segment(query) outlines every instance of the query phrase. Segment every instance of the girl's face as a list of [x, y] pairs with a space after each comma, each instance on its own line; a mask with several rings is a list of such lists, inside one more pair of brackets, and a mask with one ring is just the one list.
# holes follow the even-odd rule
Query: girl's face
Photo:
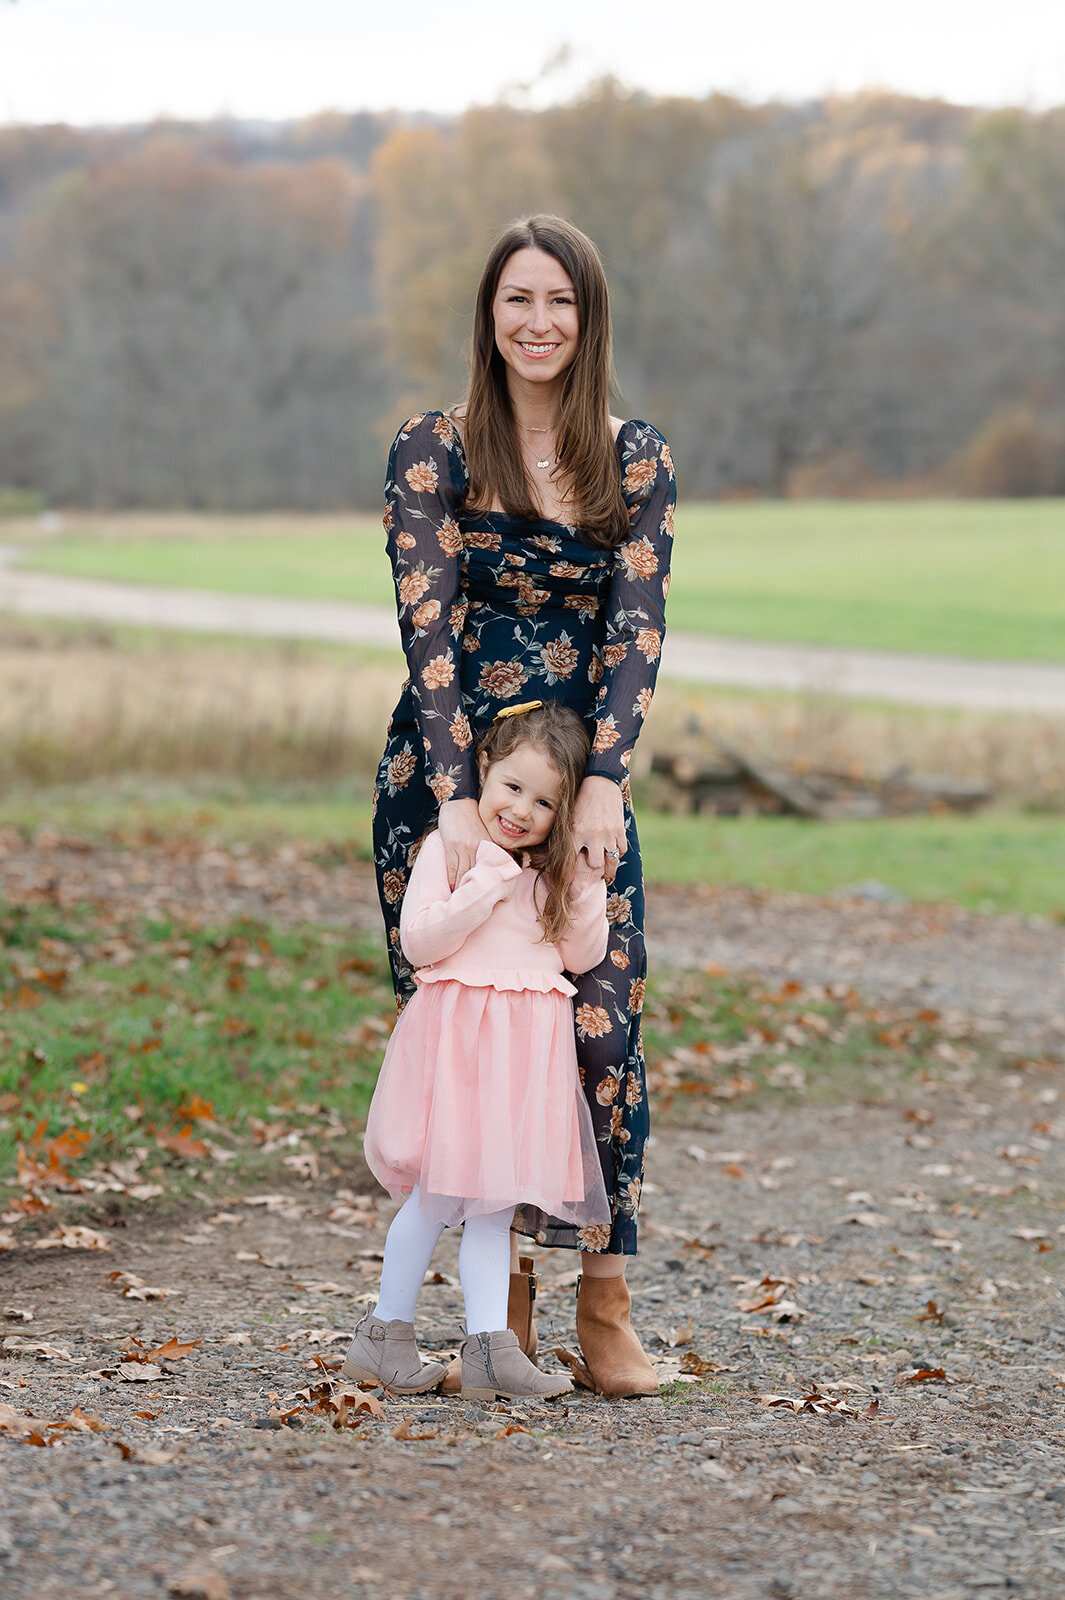
[[515, 252], [503, 266], [493, 304], [496, 345], [513, 376], [536, 384], [559, 378], [576, 357], [580, 334], [576, 295], [571, 281], [561, 264], [543, 251], [529, 247]]
[[523, 742], [507, 756], [490, 765], [482, 764], [481, 792], [478, 804], [479, 815], [492, 841], [514, 854], [545, 842], [555, 821], [562, 791], [562, 777], [542, 751], [532, 744]]

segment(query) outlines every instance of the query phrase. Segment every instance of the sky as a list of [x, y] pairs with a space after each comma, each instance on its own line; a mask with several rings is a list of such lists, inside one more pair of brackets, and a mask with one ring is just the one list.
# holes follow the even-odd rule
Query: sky
[[504, 98], [534, 107], [572, 98], [590, 81], [608, 74], [651, 93], [703, 96], [719, 90], [750, 100], [800, 100], [874, 86], [979, 105], [1021, 104], [1036, 109], [1065, 102], [1065, 0], [565, 0], [208, 0], [0, 0], [0, 122], [122, 123], [164, 116], [286, 119], [326, 109], [452, 112]]

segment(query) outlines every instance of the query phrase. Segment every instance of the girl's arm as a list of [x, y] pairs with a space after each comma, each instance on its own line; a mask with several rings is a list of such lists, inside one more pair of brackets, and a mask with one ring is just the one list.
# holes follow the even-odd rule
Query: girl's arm
[[403, 900], [400, 925], [401, 947], [414, 968], [426, 967], [455, 953], [472, 931], [486, 921], [496, 905], [511, 894], [522, 867], [508, 853], [488, 840], [479, 846], [475, 865], [465, 874], [454, 891], [449, 888], [444, 847], [438, 833], [429, 834], [419, 854]]
[[393, 794], [413, 778], [424, 755], [425, 780], [439, 804], [451, 799], [476, 798], [477, 788], [472, 755], [472, 732], [462, 704], [459, 682], [459, 654], [465, 614], [459, 587], [463, 542], [456, 515], [467, 485], [465, 466], [455, 430], [446, 415], [431, 413], [411, 418], [398, 433], [390, 453], [385, 490], [387, 506], [384, 522], [395, 584], [399, 625], [423, 747], [419, 752], [407, 747], [393, 758], [385, 777]]
[[609, 937], [609, 927], [606, 916], [607, 887], [601, 872], [591, 868], [582, 852], [577, 859], [577, 867], [571, 890], [571, 920], [569, 929], [557, 946], [566, 971], [577, 974], [589, 971], [598, 965], [606, 955]]
[[621, 783], [652, 698], [665, 630], [664, 606], [668, 591], [676, 493], [673, 465], [668, 445], [655, 429], [645, 424], [628, 425], [622, 451], [623, 494], [630, 511], [630, 538], [617, 548], [608, 604], [603, 676], [596, 705], [596, 731], [586, 773]]

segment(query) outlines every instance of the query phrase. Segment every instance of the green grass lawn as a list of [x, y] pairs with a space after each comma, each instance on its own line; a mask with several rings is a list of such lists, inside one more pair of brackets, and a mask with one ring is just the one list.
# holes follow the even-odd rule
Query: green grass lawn
[[[666, 815], [643, 806], [638, 813], [646, 877], [655, 882], [704, 882], [819, 895], [874, 878], [916, 901], [950, 900], [974, 909], [1065, 917], [1065, 819], [1008, 812], [818, 823], [796, 818], [709, 818]], [[356, 788], [290, 794], [207, 785], [186, 789], [159, 787], [146, 798], [140, 781], [129, 791], [113, 785], [49, 791], [46, 812], [49, 825], [77, 833], [114, 833], [132, 843], [149, 830], [156, 834], [193, 833], [264, 848], [292, 839], [312, 840], [326, 852], [341, 851], [372, 859], [368, 797]], [[39, 794], [0, 800], [0, 821], [33, 830], [43, 814]]]
[[[121, 1159], [135, 1199], [180, 1195], [194, 1182], [289, 1181], [283, 1161], [309, 1176], [351, 1161], [395, 1012], [382, 940], [360, 940], [321, 927], [280, 930], [266, 923], [238, 921], [211, 928], [134, 918], [116, 919], [100, 908], [19, 907], [0, 903], [0, 1179], [8, 1180], [19, 1166], [22, 1182], [55, 1200], [66, 1189], [75, 1208], [100, 1204], [71, 1186], [79, 1176]], [[756, 1104], [760, 1096], [801, 1093], [804, 1073], [812, 1095], [828, 1100], [872, 1093], [878, 1098], [937, 1068], [935, 1013], [887, 1015], [882, 1005], [869, 1010], [853, 995], [830, 997], [702, 972], [653, 974], [644, 1013], [649, 1079], [659, 1109], [691, 1122], [700, 1096]], [[61, 1214], [39, 1215], [31, 1198], [2, 1219], [37, 1231], [54, 1226]], [[711, 1045], [733, 1046], [751, 1042], [743, 1070], [715, 1064]], [[776, 1041], [786, 1033], [789, 1066], [783, 1078]]]
[[[678, 514], [670, 620], [676, 629], [771, 640], [1047, 662], [1065, 661], [1065, 501], [771, 502], [683, 505]], [[278, 533], [276, 521], [263, 520], [261, 533], [245, 518], [234, 535], [216, 531], [226, 523], [213, 519], [209, 537], [190, 537], [185, 515], [183, 537], [122, 538], [122, 528], [135, 529], [136, 518], [85, 519], [82, 533], [35, 545], [26, 560], [36, 568], [75, 575], [243, 592], [392, 604], [391, 582], [377, 518], [330, 519], [324, 532], [312, 517]]]

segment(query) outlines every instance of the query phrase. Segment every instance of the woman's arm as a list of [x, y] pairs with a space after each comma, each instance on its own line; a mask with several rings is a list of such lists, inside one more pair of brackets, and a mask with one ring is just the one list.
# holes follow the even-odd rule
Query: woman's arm
[[511, 894], [522, 869], [517, 861], [489, 840], [478, 848], [476, 862], [452, 893], [448, 882], [444, 844], [438, 833], [431, 833], [425, 840], [414, 867], [402, 905], [400, 928], [402, 949], [414, 967], [424, 967], [454, 954], [472, 931], [486, 921], [496, 905]]
[[664, 604], [668, 593], [676, 492], [672, 460], [666, 440], [647, 424], [625, 424], [622, 446], [623, 493], [630, 512], [630, 536], [617, 550], [608, 603], [603, 675], [596, 703], [596, 733], [573, 818], [576, 848], [586, 850], [591, 866], [601, 868], [609, 884], [625, 849], [624, 811], [619, 787], [626, 775], [631, 754], [651, 702], [665, 630]]
[[668, 446], [658, 431], [645, 424], [627, 424], [622, 445], [623, 494], [630, 511], [630, 536], [617, 548], [608, 603], [603, 677], [596, 703], [596, 730], [586, 775], [605, 777], [620, 785], [626, 773], [632, 751], [651, 703], [665, 631], [665, 601], [668, 593], [676, 495], [674, 469]]
[[392, 793], [406, 786], [418, 770], [420, 757], [424, 759], [424, 778], [438, 802], [476, 797], [477, 787], [472, 756], [472, 733], [463, 708], [459, 678], [459, 655], [465, 612], [459, 585], [463, 545], [457, 514], [466, 486], [465, 466], [454, 428], [446, 415], [431, 413], [411, 418], [398, 433], [390, 454], [385, 489], [387, 508], [384, 521], [396, 592], [399, 626], [423, 748], [416, 752], [407, 746], [394, 757], [385, 775]]

